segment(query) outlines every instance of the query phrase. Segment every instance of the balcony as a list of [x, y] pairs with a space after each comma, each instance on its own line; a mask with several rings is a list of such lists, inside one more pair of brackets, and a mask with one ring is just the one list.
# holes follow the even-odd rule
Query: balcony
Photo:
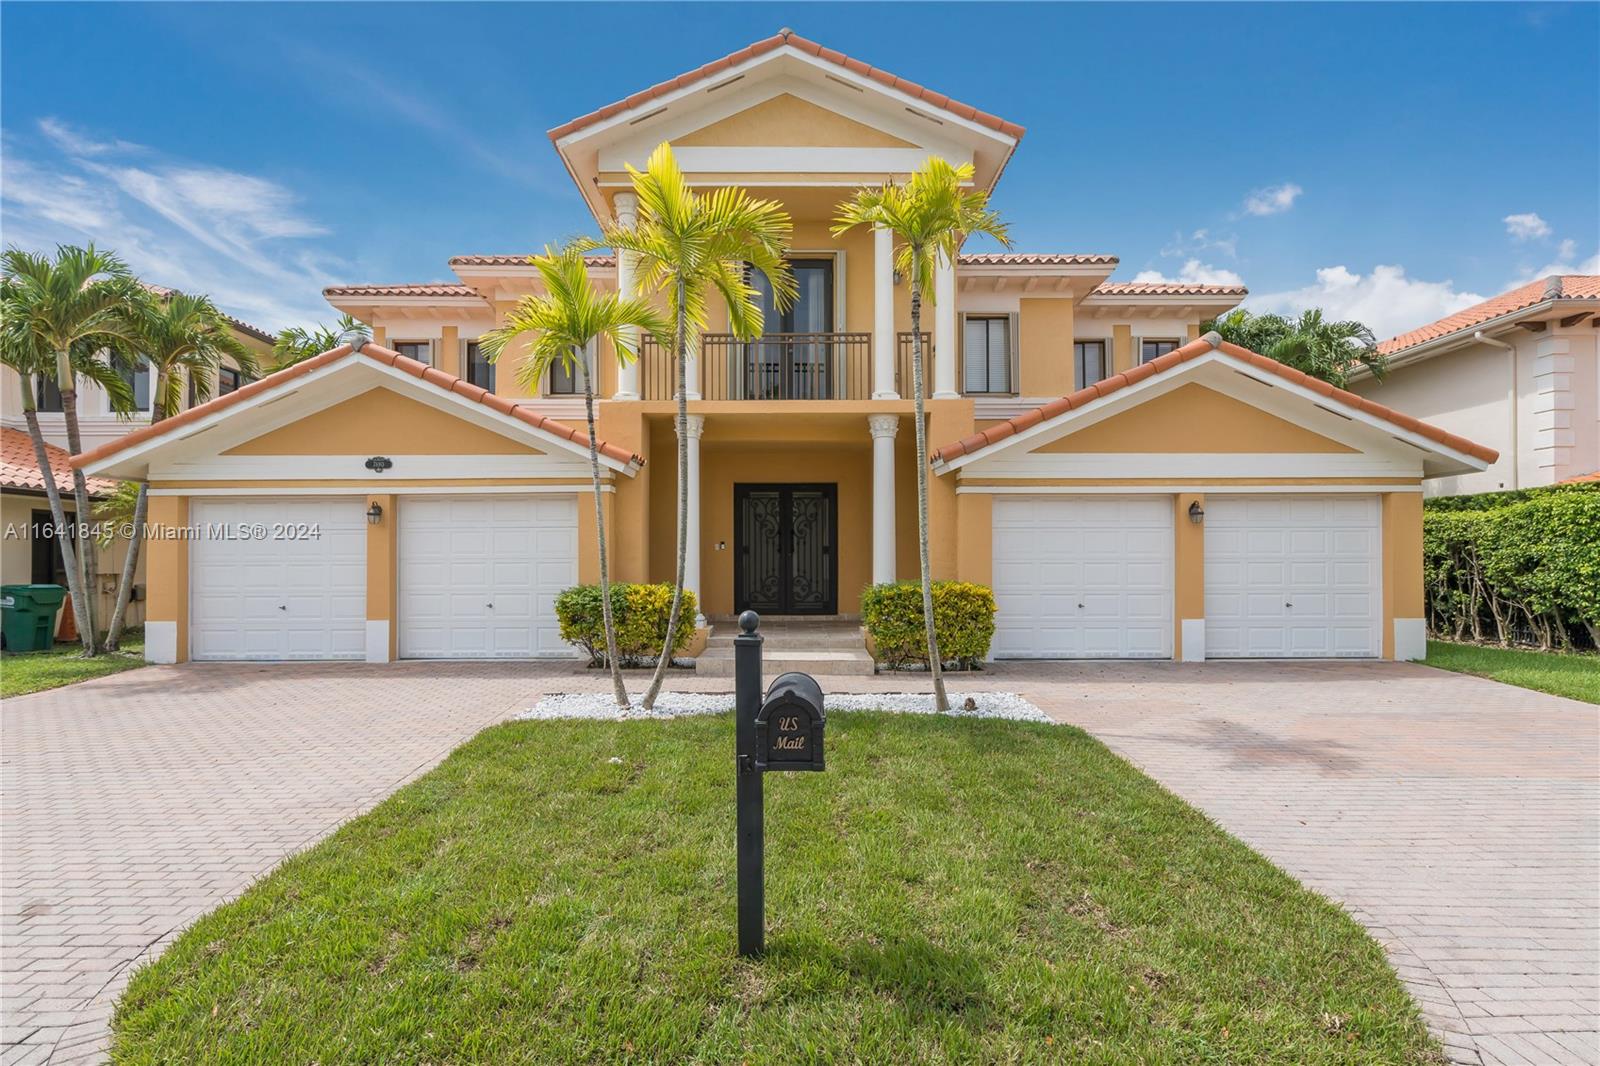
[[[827, 400], [866, 399], [871, 397], [871, 335], [867, 333], [814, 333], [768, 334], [750, 342], [728, 333], [701, 334], [697, 372], [699, 392], [707, 400]], [[672, 400], [677, 385], [670, 350], [647, 337], [641, 347], [640, 385], [643, 400]]]

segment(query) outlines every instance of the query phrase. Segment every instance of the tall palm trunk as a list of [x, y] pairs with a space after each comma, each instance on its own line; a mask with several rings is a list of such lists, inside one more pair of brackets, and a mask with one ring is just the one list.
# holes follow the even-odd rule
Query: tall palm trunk
[[[919, 562], [927, 651], [937, 711], [943, 713], [950, 709], [944, 685], [935, 624], [930, 563], [928, 501], [928, 459], [926, 436], [924, 390], [924, 362], [920, 327], [921, 309], [921, 286], [913, 282], [911, 294], [911, 316], [913, 343], [913, 367], [914, 415], [917, 481]], [[912, 279], [920, 279], [922, 251], [913, 248]]]
[[[141, 482], [136, 497], [127, 551], [119, 579], [116, 598], [104, 644], [104, 651], [119, 651], [120, 640], [141, 550], [148, 507], [147, 482]], [[154, 386], [152, 424], [160, 422], [166, 414], [163, 398], [167, 395], [167, 371], [158, 371]]]
[[56, 532], [56, 541], [61, 552], [68, 585], [68, 592], [75, 618], [85, 617], [87, 608], [84, 603], [86, 596], [78, 566], [74, 540], [69, 536], [65, 512], [38, 418], [36, 406], [32, 394], [32, 384], [28, 375], [21, 375], [24, 395], [24, 415], [45, 489]]
[[[81, 638], [83, 655], [91, 658], [98, 653], [97, 632], [93, 612], [93, 595], [90, 587], [93, 574], [91, 538], [85, 537], [78, 541], [76, 568], [82, 594], [74, 601], [75, 621]], [[67, 350], [57, 352], [57, 379], [69, 452], [74, 455], [81, 454], [81, 434], [78, 420], [76, 379]], [[91, 516], [85, 477], [80, 469], [72, 468], [72, 475], [75, 504], [75, 517], [82, 530]]]
[[581, 372], [584, 391], [592, 482], [599, 555], [599, 586], [602, 602], [603, 623], [608, 662], [617, 706], [622, 709], [629, 708], [629, 698], [621, 671], [615, 626], [610, 598], [610, 588], [607, 537], [603, 513], [601, 476], [596, 429], [594, 392], [586, 357], [581, 350], [575, 350]]
[[676, 424], [678, 443], [677, 460], [677, 557], [674, 587], [664, 645], [643, 703], [644, 710], [652, 710], [669, 667], [679, 625], [686, 572], [688, 511], [687, 379], [686, 364], [688, 332], [684, 284], [680, 277], [675, 288], [675, 347], [677, 382], [677, 401]]

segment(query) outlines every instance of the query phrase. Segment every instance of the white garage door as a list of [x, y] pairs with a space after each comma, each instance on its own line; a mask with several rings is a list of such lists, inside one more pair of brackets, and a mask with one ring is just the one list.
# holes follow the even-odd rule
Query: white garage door
[[996, 496], [993, 511], [993, 572], [998, 611], [993, 653], [1000, 657], [1088, 658], [1171, 657], [1173, 630], [1173, 505], [1170, 498], [1103, 496]]
[[1207, 498], [1205, 505], [1205, 637], [1207, 658], [1248, 657], [1374, 657], [1381, 654], [1381, 553], [1380, 508], [1377, 496], [1353, 495], [1252, 495]]
[[363, 498], [316, 497], [312, 498], [197, 498], [191, 503], [190, 521], [200, 532], [190, 545], [190, 656], [196, 660], [281, 660], [360, 659], [365, 655], [366, 599], [366, 526]]
[[577, 582], [577, 497], [572, 495], [521, 496], [482, 494], [462, 497], [414, 496], [399, 500], [399, 655], [409, 658], [520, 658], [573, 655], [573, 649], [561, 640], [553, 602], [559, 592]]

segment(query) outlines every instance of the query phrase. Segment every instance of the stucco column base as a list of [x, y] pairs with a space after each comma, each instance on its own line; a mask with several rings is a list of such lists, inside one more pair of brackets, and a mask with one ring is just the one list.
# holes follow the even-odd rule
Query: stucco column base
[[895, 415], [872, 415], [867, 418], [873, 449], [872, 507], [872, 580], [874, 584], [892, 583], [896, 577], [895, 478], [895, 440], [899, 426], [899, 417]]

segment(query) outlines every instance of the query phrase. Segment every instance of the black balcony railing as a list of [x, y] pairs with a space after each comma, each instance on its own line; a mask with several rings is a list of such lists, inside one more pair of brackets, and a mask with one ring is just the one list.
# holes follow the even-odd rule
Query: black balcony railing
[[[914, 333], [909, 331], [897, 333], [896, 384], [896, 391], [901, 398], [910, 399], [913, 395], [913, 343]], [[934, 364], [931, 334], [924, 332], [922, 336], [922, 355], [925, 399], [933, 395], [933, 370]]]
[[[867, 333], [815, 333], [769, 334], [752, 341], [744, 341], [729, 333], [703, 334], [700, 339], [697, 388], [705, 400], [832, 400], [869, 398], [871, 394], [871, 335]], [[640, 345], [642, 398], [649, 400], [673, 399], [676, 394], [676, 371], [668, 348], [648, 338]]]

